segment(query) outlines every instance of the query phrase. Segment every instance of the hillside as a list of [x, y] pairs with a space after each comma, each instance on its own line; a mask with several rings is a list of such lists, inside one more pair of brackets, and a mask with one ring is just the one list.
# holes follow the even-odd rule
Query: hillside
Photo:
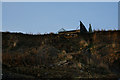
[[120, 31], [96, 31], [92, 33], [83, 33], [72, 35], [56, 34], [50, 33], [52, 34], [36, 35], [28, 34], [16, 33], [2, 32], [2, 55], [3, 63], [2, 61], [3, 67], [3, 78], [54, 78], [102, 78], [116, 78], [120, 77], [120, 68], [119, 70], [120, 64], [119, 65], [120, 59]]

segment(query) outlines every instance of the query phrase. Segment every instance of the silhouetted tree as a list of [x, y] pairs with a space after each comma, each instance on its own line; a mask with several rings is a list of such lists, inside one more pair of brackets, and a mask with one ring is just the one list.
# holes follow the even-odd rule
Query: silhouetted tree
[[90, 23], [89, 25], [89, 30], [90, 34], [92, 32], [92, 28]]

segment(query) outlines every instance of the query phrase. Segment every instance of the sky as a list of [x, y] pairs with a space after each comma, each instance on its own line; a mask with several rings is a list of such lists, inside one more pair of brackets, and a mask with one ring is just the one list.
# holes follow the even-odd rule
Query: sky
[[2, 31], [18, 32], [29, 33], [36, 33], [34, 34], [41, 33], [48, 33], [53, 32], [55, 33], [60, 30], [59, 29], [63, 28], [66, 30], [72, 30], [76, 29], [79, 25], [79, 22], [82, 21], [84, 25], [85, 25], [87, 29], [89, 28], [89, 24], [91, 24], [93, 29], [97, 30], [100, 29], [100, 30], [103, 29], [109, 30], [110, 29], [118, 29], [118, 2], [3, 2], [2, 5]]
[[[118, 15], [118, 28], [120, 31], [120, 15]], [[120, 2], [119, 0], [118, 7], [118, 14], [120, 14]]]

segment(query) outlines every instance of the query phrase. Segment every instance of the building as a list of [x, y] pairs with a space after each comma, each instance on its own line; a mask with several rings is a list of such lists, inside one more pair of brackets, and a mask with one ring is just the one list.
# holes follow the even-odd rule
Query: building
[[75, 30], [65, 31], [62, 27], [62, 31], [57, 32], [60, 34], [65, 34], [69, 35], [73, 34], [84, 33], [88, 32], [83, 23], [80, 21], [80, 29], [79, 30]]
[[80, 33], [80, 30], [72, 30], [68, 31], [64, 31], [58, 33], [60, 34], [67, 34], [67, 35]]

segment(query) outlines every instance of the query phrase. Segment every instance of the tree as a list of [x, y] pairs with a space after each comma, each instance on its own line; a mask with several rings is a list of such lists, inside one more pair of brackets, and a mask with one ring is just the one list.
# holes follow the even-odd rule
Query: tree
[[89, 25], [89, 30], [90, 34], [92, 32], [92, 28], [90, 23]]

